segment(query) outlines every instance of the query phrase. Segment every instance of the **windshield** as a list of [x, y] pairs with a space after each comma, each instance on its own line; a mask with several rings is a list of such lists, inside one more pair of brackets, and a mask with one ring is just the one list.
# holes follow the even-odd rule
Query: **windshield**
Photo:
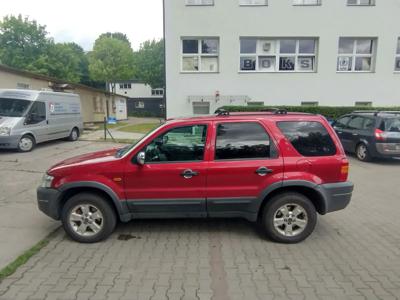
[[136, 141], [132, 144], [126, 146], [118, 150], [115, 155], [117, 158], [121, 157], [127, 153], [132, 149], [139, 143], [144, 139], [146, 138], [152, 134], [165, 123], [161, 123], [161, 124], [143, 136], [143, 137]]
[[400, 132], [400, 118], [392, 118], [384, 120], [382, 125], [383, 125], [381, 129], [384, 131], [389, 132]]
[[31, 101], [27, 100], [14, 99], [6, 98], [0, 98], [0, 116], [11, 117], [20, 117], [24, 116], [24, 115], [31, 103]]

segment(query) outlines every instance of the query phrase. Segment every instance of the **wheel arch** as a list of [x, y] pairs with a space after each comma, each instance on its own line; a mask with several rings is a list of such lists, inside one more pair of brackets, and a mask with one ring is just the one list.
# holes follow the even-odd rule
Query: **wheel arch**
[[130, 220], [130, 215], [125, 200], [120, 200], [117, 196], [112, 189], [102, 184], [95, 182], [78, 182], [76, 183], [72, 183], [66, 184], [60, 188], [61, 194], [59, 200], [59, 215], [61, 215], [62, 209], [67, 201], [72, 197], [80, 193], [92, 193], [100, 196], [106, 200], [113, 208], [119, 220], [123, 222], [126, 222]]
[[274, 196], [285, 193], [290, 192], [295, 192], [303, 195], [307, 197], [313, 204], [318, 213], [322, 215], [326, 214], [327, 210], [327, 201], [325, 196], [319, 189], [317, 184], [311, 182], [305, 181], [287, 181], [289, 182], [284, 182], [279, 185], [274, 185], [266, 189], [263, 193], [261, 199], [261, 203], [258, 210], [258, 220], [261, 216], [265, 206]]

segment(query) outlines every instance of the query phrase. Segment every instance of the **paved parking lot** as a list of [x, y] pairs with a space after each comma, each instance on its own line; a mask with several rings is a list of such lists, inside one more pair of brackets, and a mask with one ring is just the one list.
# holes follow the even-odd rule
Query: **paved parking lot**
[[[229, 220], [154, 220], [136, 221], [119, 226], [111, 238], [99, 244], [83, 245], [70, 241], [60, 229], [50, 243], [15, 273], [0, 284], [0, 299], [212, 299], [400, 299], [400, 186], [399, 182], [400, 162], [390, 161], [367, 164], [351, 159], [351, 180], [357, 184], [353, 200], [347, 210], [320, 217], [314, 234], [305, 242], [295, 245], [276, 244], [262, 238], [253, 225], [245, 221]], [[34, 199], [33, 187], [42, 176], [34, 172], [25, 179], [21, 179], [27, 171], [44, 170], [44, 165], [74, 153], [106, 147], [102, 144], [80, 143], [74, 144], [58, 144], [57, 154], [53, 157], [51, 148], [46, 146], [36, 150], [30, 159], [26, 156], [27, 164], [13, 165], [14, 157], [25, 159], [8, 153], [0, 153], [1, 178], [7, 182], [1, 186], [0, 207], [2, 212], [11, 200], [4, 200], [4, 193], [15, 194], [21, 208], [27, 204], [32, 211]], [[35, 219], [51, 227], [53, 222], [34, 211]]]

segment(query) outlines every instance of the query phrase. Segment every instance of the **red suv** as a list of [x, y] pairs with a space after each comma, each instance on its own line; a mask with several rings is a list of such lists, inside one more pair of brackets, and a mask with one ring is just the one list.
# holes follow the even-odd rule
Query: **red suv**
[[71, 238], [80, 242], [97, 242], [109, 236], [113, 231], [118, 221], [127, 222], [133, 219], [150, 218], [244, 218], [252, 222], [258, 221], [269, 238], [277, 242], [294, 243], [304, 240], [312, 233], [317, 221], [317, 211], [320, 215], [346, 208], [352, 196], [353, 184], [347, 181], [349, 164], [337, 135], [323, 116], [293, 113], [277, 110], [271, 112], [230, 114], [222, 110], [215, 116], [169, 120], [136, 143], [127, 147], [83, 155], [66, 160], [50, 168], [37, 192], [39, 209], [52, 218], [62, 221], [65, 230]]

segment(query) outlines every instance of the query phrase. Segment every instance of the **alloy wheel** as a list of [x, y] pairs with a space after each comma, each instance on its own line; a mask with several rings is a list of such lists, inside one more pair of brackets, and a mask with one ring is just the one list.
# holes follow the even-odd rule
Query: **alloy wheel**
[[308, 224], [308, 218], [306, 210], [301, 206], [297, 204], [286, 204], [278, 209], [274, 214], [274, 219], [273, 221], [274, 227], [281, 235], [289, 237], [297, 236], [304, 231]]
[[99, 209], [95, 206], [91, 204], [81, 204], [74, 207], [71, 211], [69, 215], [69, 221], [70, 225], [74, 232], [81, 236], [93, 236], [99, 233], [102, 229], [104, 224], [104, 220], [103, 215]]

